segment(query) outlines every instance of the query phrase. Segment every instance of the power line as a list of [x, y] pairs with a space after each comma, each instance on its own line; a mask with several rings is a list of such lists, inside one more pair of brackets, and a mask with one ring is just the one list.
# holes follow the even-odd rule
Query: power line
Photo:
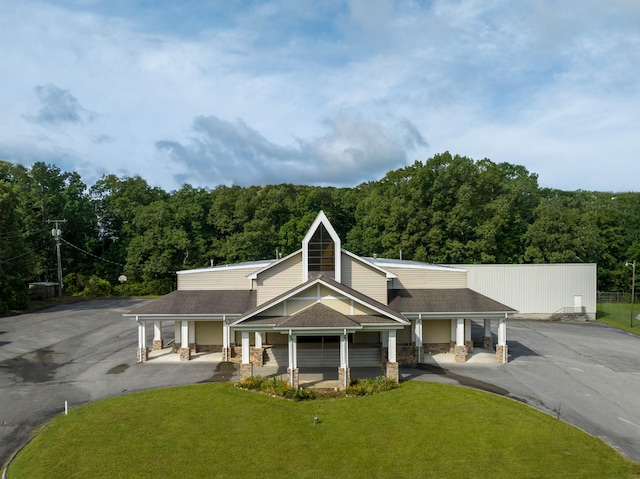
[[98, 256], [79, 247], [67, 241], [63, 238], [60, 238], [60, 242], [61, 241], [75, 249], [87, 255], [97, 259], [101, 261], [105, 262], [124, 267], [125, 265], [120, 263], [109, 260]]

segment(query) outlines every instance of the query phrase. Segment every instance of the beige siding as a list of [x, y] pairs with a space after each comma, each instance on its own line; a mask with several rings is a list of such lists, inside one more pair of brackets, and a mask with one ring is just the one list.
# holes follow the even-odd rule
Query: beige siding
[[302, 282], [302, 254], [300, 253], [260, 273], [256, 282], [257, 288], [257, 303], [261, 304], [277, 296], [298, 285]]
[[428, 269], [394, 267], [386, 267], [384, 268], [398, 276], [392, 281], [391, 288], [396, 289], [422, 289], [426, 288], [433, 289], [444, 289], [467, 288], [467, 272], [453, 269], [449, 270], [444, 268]]
[[287, 316], [293, 315], [310, 306], [316, 302], [316, 299], [304, 298], [300, 298], [298, 299], [294, 298], [287, 301], [286, 310], [287, 308]]
[[195, 336], [196, 344], [201, 345], [222, 345], [223, 343], [222, 322], [202, 321], [195, 321]]
[[387, 304], [387, 283], [386, 274], [362, 262], [358, 261], [352, 257], [343, 253], [342, 256], [342, 284], [352, 288], [384, 304]]
[[246, 290], [250, 289], [250, 280], [245, 277], [249, 275], [257, 268], [231, 268], [217, 267], [210, 270], [204, 270], [195, 272], [182, 272], [177, 274], [178, 290]]
[[451, 324], [450, 320], [435, 320], [433, 321], [423, 321], [422, 325], [423, 331], [423, 337], [422, 339], [424, 343], [448, 343], [451, 339]]
[[272, 332], [267, 332], [266, 335], [266, 340], [265, 344], [275, 345], [280, 344], [287, 344], [288, 340], [288, 335]]
[[574, 307], [574, 296], [581, 296], [582, 305], [586, 308], [587, 314], [595, 319], [597, 294], [597, 265], [590, 263], [586, 264], [537, 264], [515, 265], [504, 264], [498, 265], [455, 265], [469, 271], [468, 275], [470, 288], [492, 298], [517, 310], [525, 317], [547, 317], [563, 308]]

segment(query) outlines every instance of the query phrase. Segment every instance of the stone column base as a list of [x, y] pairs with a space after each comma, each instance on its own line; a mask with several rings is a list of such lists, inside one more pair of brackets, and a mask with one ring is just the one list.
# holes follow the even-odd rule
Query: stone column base
[[264, 366], [264, 348], [252, 347], [250, 349], [250, 361], [260, 367]]
[[137, 348], [137, 361], [140, 362], [146, 362], [148, 359], [148, 348]]
[[467, 349], [467, 353], [472, 353], [473, 351], [473, 341], [465, 341], [465, 345]]
[[393, 380], [397, 382], [399, 382], [399, 372], [398, 363], [396, 362], [386, 362], [386, 377]]
[[223, 347], [222, 350], [222, 355], [223, 361], [228, 362], [232, 361], [231, 360], [231, 354], [232, 356], [231, 348], [227, 348]]
[[196, 354], [197, 352], [197, 347], [196, 343], [189, 343], [189, 348], [191, 352], [191, 354]]
[[179, 351], [179, 357], [180, 361], [188, 361], [190, 360], [191, 350], [190, 348], [180, 348]]
[[152, 349], [153, 350], [159, 350], [163, 349], [164, 345], [164, 343], [162, 339], [158, 340], [153, 340]]
[[491, 336], [484, 336], [483, 339], [483, 349], [492, 349], [493, 347], [493, 341]]
[[496, 358], [498, 362], [503, 363], [507, 363], [508, 361], [508, 345], [502, 345], [498, 344], [497, 346], [496, 344]]
[[299, 368], [295, 368], [292, 370], [289, 368], [287, 368], [288, 381], [291, 386], [296, 389], [299, 388]]
[[240, 373], [241, 379], [245, 379], [249, 377], [253, 376], [253, 364], [251, 363], [242, 363], [240, 366]]
[[341, 390], [345, 389], [349, 384], [350, 382], [350, 368], [340, 368], [339, 366], [338, 371], [338, 382], [339, 384], [338, 389]]
[[466, 362], [467, 350], [466, 346], [455, 346], [455, 362], [458, 363], [462, 363]]

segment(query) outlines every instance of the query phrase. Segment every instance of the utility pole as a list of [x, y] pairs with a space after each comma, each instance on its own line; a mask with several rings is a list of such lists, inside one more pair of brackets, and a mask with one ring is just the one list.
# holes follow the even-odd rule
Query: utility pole
[[62, 297], [63, 284], [62, 275], [61, 255], [60, 244], [60, 239], [61, 231], [58, 226], [59, 223], [66, 223], [66, 219], [62, 219], [60, 220], [48, 220], [47, 223], [55, 223], [55, 228], [51, 231], [54, 238], [56, 242], [57, 264], [58, 279], [59, 287], [59, 297]]

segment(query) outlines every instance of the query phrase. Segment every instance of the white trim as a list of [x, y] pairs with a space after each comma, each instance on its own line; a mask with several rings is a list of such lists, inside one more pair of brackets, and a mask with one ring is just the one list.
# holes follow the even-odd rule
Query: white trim
[[359, 256], [347, 250], [343, 249], [341, 251], [347, 255], [360, 262], [368, 266], [369, 266], [378, 271], [385, 274], [387, 279], [393, 279], [397, 278], [397, 275], [393, 273], [386, 270], [375, 263], [373, 258], [367, 258]]
[[318, 227], [322, 224], [329, 234], [334, 244], [335, 281], [341, 283], [341, 253], [342, 251], [340, 238], [323, 211], [320, 211], [303, 239], [302, 246], [302, 282], [306, 282], [309, 278], [308, 263], [308, 249], [310, 240], [315, 233]]
[[213, 272], [224, 270], [250, 269], [263, 268], [275, 262], [277, 260], [262, 260], [258, 261], [222, 265], [211, 267], [177, 271], [176, 274], [179, 275], [196, 274], [200, 273]]

